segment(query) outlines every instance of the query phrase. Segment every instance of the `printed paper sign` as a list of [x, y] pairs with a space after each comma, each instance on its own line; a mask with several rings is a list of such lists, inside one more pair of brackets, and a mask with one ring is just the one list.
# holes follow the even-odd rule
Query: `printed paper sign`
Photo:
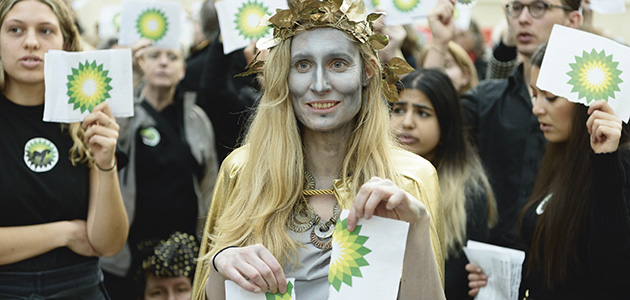
[[231, 280], [225, 280], [225, 286], [226, 300], [289, 300], [296, 299], [296, 295], [294, 287], [295, 282], [295, 278], [287, 278], [287, 291], [285, 294], [275, 293], [252, 293], [248, 291], [243, 289]]
[[536, 85], [540, 89], [568, 99], [569, 101], [589, 105], [596, 100], [606, 100], [620, 119], [627, 123], [630, 118], [630, 48], [606, 38], [556, 24], [553, 28]]
[[287, 0], [230, 0], [228, 1], [222, 1], [215, 3], [218, 17], [221, 34], [223, 41], [224, 54], [228, 54], [238, 49], [245, 48], [253, 40], [257, 40], [266, 37], [271, 37], [273, 31], [271, 27], [265, 25], [258, 26], [261, 18], [266, 15], [273, 16], [277, 9], [288, 9]]
[[121, 5], [109, 5], [101, 8], [99, 17], [98, 26], [98, 31], [99, 37], [104, 38], [114, 37], [118, 36], [119, 29], [121, 25]]
[[521, 277], [522, 264], [526, 254], [522, 251], [469, 240], [463, 249], [469, 261], [474, 264], [482, 268], [483, 272], [488, 276], [488, 284], [480, 289], [478, 295], [474, 298], [477, 300], [490, 300], [501, 299], [518, 300], [518, 295]]
[[346, 228], [348, 210], [343, 210], [333, 234], [331, 262], [328, 275], [329, 285], [329, 300], [344, 299], [396, 299], [398, 291], [409, 226], [407, 222], [373, 216], [370, 220], [361, 219], [353, 232], [349, 232]]
[[119, 45], [130, 45], [142, 38], [151, 40], [155, 46], [176, 49], [180, 48], [180, 19], [182, 8], [180, 1], [148, 1], [128, 0], [123, 2], [122, 6], [121, 23], [119, 38]]
[[50, 50], [46, 53], [44, 70], [45, 76], [45, 96], [44, 121], [68, 123], [82, 121], [84, 117], [90, 113], [93, 108], [104, 101], [108, 102], [115, 117], [128, 117], [133, 116], [133, 104], [131, 54], [131, 49], [117, 49], [115, 50], [106, 50], [79, 52], [68, 52], [56, 50]]
[[397, 25], [412, 24], [417, 20], [426, 18], [430, 10], [437, 2], [437, 0], [380, 0], [380, 7], [387, 13], [387, 17], [385, 20], [386, 25]]
[[626, 6], [624, 0], [590, 0], [590, 8], [595, 12], [603, 14], [611, 14], [624, 13], [626, 10]]

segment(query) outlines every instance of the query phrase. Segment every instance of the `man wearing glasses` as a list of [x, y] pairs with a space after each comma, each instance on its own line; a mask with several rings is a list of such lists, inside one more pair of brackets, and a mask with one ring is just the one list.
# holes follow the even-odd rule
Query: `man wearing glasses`
[[[581, 24], [580, 0], [517, 0], [505, 4], [506, 16], [518, 54], [522, 57], [522, 63], [511, 72], [507, 78], [482, 81], [478, 86], [462, 97], [462, 102], [465, 121], [476, 141], [480, 156], [489, 175], [497, 202], [499, 213], [499, 222], [490, 232], [490, 243], [515, 248], [521, 248], [516, 237], [516, 223], [522, 208], [529, 198], [537, 173], [539, 161], [544, 151], [544, 136], [540, 130], [537, 118], [532, 112], [532, 104], [530, 86], [530, 57], [537, 48], [548, 40], [554, 23], [576, 28]], [[512, 57], [516, 57], [516, 53], [512, 53]]]

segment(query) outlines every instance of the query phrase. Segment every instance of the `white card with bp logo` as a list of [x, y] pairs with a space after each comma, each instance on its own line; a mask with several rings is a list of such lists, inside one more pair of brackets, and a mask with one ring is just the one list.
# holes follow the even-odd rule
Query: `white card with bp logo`
[[181, 20], [182, 4], [178, 1], [147, 1], [127, 0], [122, 2], [121, 23], [119, 34], [119, 45], [130, 45], [139, 39], [143, 38], [153, 41], [154, 46], [176, 49], [180, 48]]
[[106, 50], [79, 52], [68, 52], [56, 50], [50, 50], [45, 56], [45, 104], [43, 121], [69, 123], [82, 121], [92, 110], [96, 106], [104, 101], [108, 101], [114, 117], [133, 117], [133, 98], [131, 53], [130, 49], [116, 49], [114, 50]]

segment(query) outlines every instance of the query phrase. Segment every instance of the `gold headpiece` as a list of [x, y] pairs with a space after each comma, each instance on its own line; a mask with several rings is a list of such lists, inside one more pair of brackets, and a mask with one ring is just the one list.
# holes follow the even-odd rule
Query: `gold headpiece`
[[[284, 10], [278, 9], [273, 17], [266, 16], [261, 19], [261, 25], [266, 25], [273, 28], [273, 37], [259, 40], [256, 45], [259, 50], [264, 50], [274, 47], [283, 40], [290, 38], [300, 31], [316, 28], [331, 27], [345, 32], [352, 36], [361, 43], [369, 43], [375, 54], [389, 43], [387, 36], [374, 33], [373, 22], [380, 17], [383, 13], [372, 13], [367, 16], [363, 0], [289, 0], [289, 9]], [[411, 72], [413, 68], [402, 59], [394, 57], [383, 69], [383, 94], [391, 102], [398, 102], [398, 95], [395, 83], [399, 80], [398, 76]], [[240, 74], [244, 76], [259, 72], [264, 65], [264, 61], [258, 61], [256, 57], [247, 67], [248, 71]]]

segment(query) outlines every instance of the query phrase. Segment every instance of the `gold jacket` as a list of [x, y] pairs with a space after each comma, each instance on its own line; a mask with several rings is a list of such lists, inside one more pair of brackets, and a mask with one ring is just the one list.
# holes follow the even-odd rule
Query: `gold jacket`
[[[403, 183], [400, 187], [422, 202], [430, 216], [430, 237], [442, 284], [444, 281], [444, 246], [443, 215], [439, 185], [437, 173], [432, 164], [425, 159], [408, 151], [396, 150], [394, 157], [395, 169], [402, 175]], [[214, 227], [216, 221], [226, 207], [230, 206], [230, 201], [227, 196], [232, 190], [239, 175], [239, 171], [244, 162], [249, 147], [245, 146], [235, 150], [223, 161], [217, 179], [210, 208], [203, 235], [205, 240]], [[206, 260], [198, 263], [196, 269], [193, 286], [193, 300], [205, 300], [205, 287], [209, 274], [209, 268], [213, 268]], [[334, 187], [336, 194], [340, 197], [354, 197], [349, 195], [349, 191], [341, 180], [335, 180]], [[208, 239], [201, 242], [199, 253], [200, 258], [211, 252]]]

